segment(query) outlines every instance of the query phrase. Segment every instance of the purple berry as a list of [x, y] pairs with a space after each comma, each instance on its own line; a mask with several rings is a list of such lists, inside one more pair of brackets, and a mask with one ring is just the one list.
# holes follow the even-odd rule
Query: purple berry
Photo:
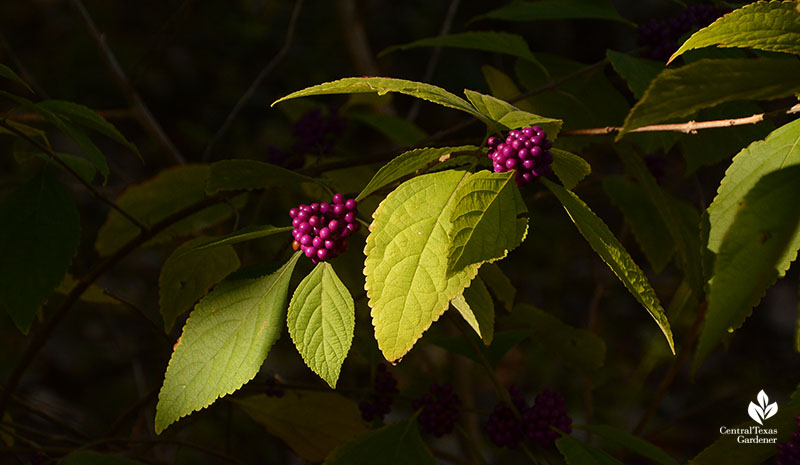
[[293, 208], [289, 210], [289, 214], [292, 219], [296, 217], [299, 212], [299, 209], [297, 208]]
[[356, 210], [357, 206], [357, 202], [353, 199], [348, 199], [347, 201], [346, 199], [345, 205], [346, 209], [351, 211]]
[[333, 197], [333, 203], [336, 204], [340, 204], [344, 203], [344, 195], [340, 193], [336, 193]]
[[430, 386], [429, 393], [418, 399], [412, 402], [412, 406], [417, 409], [422, 409], [418, 417], [418, 421], [423, 431], [428, 433], [437, 437], [441, 437], [452, 432], [455, 424], [460, 417], [459, 409], [461, 402], [457, 395], [453, 394], [451, 385], [445, 385], [441, 386], [434, 384]]

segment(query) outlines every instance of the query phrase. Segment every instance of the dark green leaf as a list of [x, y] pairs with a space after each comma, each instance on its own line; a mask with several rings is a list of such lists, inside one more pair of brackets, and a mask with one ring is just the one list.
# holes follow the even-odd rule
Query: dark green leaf
[[[519, 89], [510, 77], [501, 71], [489, 65], [484, 65], [480, 68], [493, 96], [503, 101], [510, 102], [520, 97], [521, 93]], [[519, 109], [533, 114], [533, 107], [525, 99], [513, 102]]]
[[[164, 219], [204, 199], [206, 184], [210, 171], [209, 165], [184, 165], [164, 170], [154, 177], [127, 188], [116, 201], [117, 205], [147, 226], [151, 226]], [[105, 222], [99, 230], [95, 244], [95, 248], [101, 256], [109, 255], [140, 234], [139, 228], [115, 210], [111, 210]], [[174, 237], [189, 234], [223, 221], [232, 215], [232, 207], [227, 204], [219, 204], [205, 209], [174, 224], [156, 236], [148, 245], [165, 242]], [[243, 199], [233, 201], [234, 206], [241, 205]]]
[[310, 462], [319, 462], [325, 459], [335, 448], [364, 434], [367, 430], [356, 403], [338, 394], [330, 392], [298, 391], [288, 391], [280, 398], [257, 395], [234, 400], [245, 412], [257, 422], [265, 426], [269, 433], [280, 438], [301, 458]]
[[517, 291], [508, 277], [496, 263], [488, 263], [481, 266], [479, 271], [479, 275], [494, 295], [496, 299], [502, 303], [508, 313], [512, 310]]
[[77, 250], [80, 238], [80, 228], [78, 211], [69, 193], [47, 172], [43, 171], [0, 202], [0, 290], [0, 302], [20, 330], [27, 333], [33, 322], [37, 310], [62, 281]]
[[350, 110], [347, 113], [348, 118], [361, 122], [377, 130], [391, 140], [402, 146], [412, 146], [424, 140], [428, 135], [414, 123], [404, 118], [398, 116]]
[[653, 79], [664, 69], [664, 65], [659, 62], [647, 59], [641, 58], [618, 52], [611, 50], [607, 50], [607, 56], [614, 69], [624, 80], [636, 99], [641, 99], [643, 95]]
[[641, 456], [661, 465], [679, 465], [677, 462], [660, 448], [650, 442], [612, 426], [600, 425], [592, 425], [588, 426], [574, 426], [572, 427], [590, 432], [598, 435], [604, 440], [608, 442], [625, 448]]
[[192, 247], [184, 249], [181, 255], [209, 248], [239, 243], [278, 234], [289, 232], [294, 228], [290, 226], [284, 227], [277, 227], [269, 225], [254, 225], [239, 229], [238, 231], [211, 240], [207, 239], [199, 241]]
[[206, 190], [207, 194], [212, 195], [221, 191], [236, 190], [247, 190], [297, 186], [303, 183], [316, 183], [320, 185], [320, 181], [278, 166], [254, 160], [240, 159], [233, 159], [217, 162], [211, 165]]
[[564, 435], [555, 441], [556, 446], [561, 453], [565, 458], [568, 465], [623, 465], [623, 464], [602, 450], [593, 447], [568, 435]]
[[382, 167], [373, 177], [356, 198], [359, 201], [367, 197], [379, 189], [399, 180], [421, 169], [426, 168], [429, 164], [455, 153], [479, 150], [476, 146], [466, 145], [468, 146], [429, 148], [424, 148], [416, 149], [405, 152], [398, 156]]
[[794, 165], [764, 175], [744, 197], [738, 207], [734, 219], [720, 245], [716, 258], [707, 296], [708, 306], [704, 326], [700, 336], [694, 362], [695, 370], [730, 330], [740, 327], [763, 296], [766, 289], [785, 273], [800, 248], [800, 181], [800, 165]]
[[11, 80], [21, 85], [25, 88], [32, 93], [35, 93], [28, 84], [12, 70], [8, 67], [4, 65], [0, 64], [0, 77]]
[[239, 267], [240, 263], [236, 252], [228, 245], [200, 251], [193, 253], [185, 253], [191, 250], [197, 250], [198, 245], [203, 243], [208, 239], [198, 238], [184, 243], [179, 247], [166, 259], [159, 276], [159, 308], [164, 321], [164, 326], [167, 332], [171, 331], [173, 325], [177, 317], [192, 309], [197, 301], [206, 295], [210, 289]]
[[800, 54], [800, 21], [791, 0], [782, 1], [753, 2], [722, 17], [707, 27], [700, 30], [683, 43], [670, 59], [672, 61], [683, 53], [688, 50], [715, 45], [722, 47], [743, 47], [769, 51]]
[[742, 59], [703, 59], [676, 69], [665, 69], [653, 80], [642, 98], [629, 113], [616, 139], [623, 137], [628, 131], [643, 126], [688, 116], [699, 110], [735, 100], [768, 100], [789, 96], [800, 90], [800, 60], [769, 58]]
[[155, 431], [159, 434], [178, 419], [210, 405], [220, 397], [234, 392], [256, 375], [284, 326], [289, 283], [295, 265], [300, 255], [299, 251], [282, 267], [274, 273], [254, 279], [229, 279], [216, 286], [214, 290], [199, 302], [188, 318], [168, 365], [156, 408]]
[[382, 51], [378, 56], [382, 56], [397, 50], [404, 50], [422, 47], [449, 47], [490, 52], [514, 56], [526, 60], [538, 63], [524, 39], [520, 35], [503, 32], [487, 31], [473, 31], [432, 37], [421, 39], [408, 44], [391, 46]]
[[354, 440], [339, 447], [330, 454], [325, 461], [323, 465], [397, 465], [401, 464], [428, 465], [436, 465], [436, 460], [426, 446], [421, 437], [418, 430], [416, 416], [405, 421], [385, 426], [377, 430], [366, 433]]
[[605, 361], [606, 344], [600, 337], [588, 330], [576, 328], [564, 323], [556, 317], [549, 313], [526, 304], [516, 305], [508, 322], [514, 328], [528, 328], [531, 335], [531, 342], [544, 351], [548, 356], [562, 360], [569, 366], [588, 373], [602, 367]]
[[636, 299], [648, 312], [656, 322], [666, 338], [671, 350], [674, 354], [674, 344], [669, 323], [660, 302], [647, 278], [622, 245], [611, 232], [605, 223], [590, 210], [588, 206], [573, 193], [556, 184], [551, 182], [544, 178], [540, 178], [559, 200], [580, 232], [599, 256], [603, 259]]
[[97, 452], [85, 450], [78, 450], [70, 453], [59, 462], [60, 465], [143, 465], [143, 463], [138, 461], [114, 455], [104, 454]]

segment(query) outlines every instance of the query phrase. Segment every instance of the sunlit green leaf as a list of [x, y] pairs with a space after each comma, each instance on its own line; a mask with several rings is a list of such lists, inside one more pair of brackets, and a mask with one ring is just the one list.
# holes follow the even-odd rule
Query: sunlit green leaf
[[545, 184], [561, 203], [580, 232], [589, 243], [595, 252], [605, 261], [615, 274], [635, 298], [648, 312], [656, 322], [666, 338], [672, 352], [674, 353], [674, 346], [672, 334], [669, 323], [660, 302], [647, 278], [622, 245], [611, 232], [605, 223], [590, 210], [588, 206], [573, 193], [541, 177]]
[[486, 171], [480, 171], [469, 176], [454, 195], [453, 199], [454, 207], [451, 214], [450, 251], [448, 255], [447, 270], [449, 276], [460, 271], [471, 265], [499, 260], [507, 256], [508, 252], [519, 246], [526, 236], [528, 227], [528, 212], [514, 180], [515, 172], [497, 173]]
[[461, 295], [455, 297], [451, 302], [465, 320], [483, 340], [484, 344], [488, 346], [492, 343], [494, 335], [494, 304], [484, 283], [479, 277], [475, 277], [468, 288], [465, 289]]
[[754, 2], [746, 5], [722, 17], [713, 23], [694, 34], [680, 46], [669, 60], [673, 60], [688, 50], [715, 45], [722, 47], [740, 47], [787, 53], [800, 54], [800, 21], [794, 7], [792, 0]]
[[364, 268], [366, 287], [378, 346], [388, 360], [397, 360], [407, 353], [423, 333], [447, 308], [450, 301], [463, 290], [477, 273], [478, 265], [472, 265], [451, 276], [447, 277], [447, 259], [450, 248], [451, 216], [455, 206], [454, 195], [470, 175], [466, 172], [453, 170], [422, 175], [405, 182], [386, 197], [375, 211], [365, 249], [366, 258]]
[[563, 122], [560, 120], [549, 118], [526, 112], [509, 103], [492, 96], [469, 90], [465, 90], [466, 96], [479, 112], [480, 112], [490, 121], [497, 124], [501, 130], [515, 129], [527, 126], [539, 125], [546, 131], [550, 140], [555, 140]]
[[208, 295], [199, 302], [188, 318], [168, 365], [156, 408], [155, 430], [158, 434], [180, 418], [210, 405], [220, 397], [234, 392], [256, 375], [272, 346], [279, 336], [284, 325], [289, 282], [295, 265], [300, 255], [299, 251], [285, 264], [273, 273], [252, 279], [240, 278], [223, 281]]
[[324, 261], [318, 263], [312, 272], [303, 279], [296, 289], [289, 305], [287, 324], [290, 335], [303, 359], [310, 368], [327, 382], [331, 388], [335, 388], [341, 367], [351, 346], [355, 322], [355, 309], [353, 300], [347, 288], [341, 281], [330, 264]]
[[555, 149], [551, 149], [553, 156], [553, 161], [551, 166], [554, 172], [561, 182], [567, 189], [571, 190], [582, 180], [591, 173], [591, 167], [588, 162], [579, 156], [563, 150]]

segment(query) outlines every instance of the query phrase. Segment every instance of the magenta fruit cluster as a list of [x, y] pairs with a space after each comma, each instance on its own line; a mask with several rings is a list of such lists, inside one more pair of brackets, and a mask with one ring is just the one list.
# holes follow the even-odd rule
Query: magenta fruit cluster
[[448, 384], [442, 385], [432, 384], [429, 389], [429, 393], [425, 394], [422, 398], [413, 401], [411, 406], [415, 409], [422, 409], [418, 417], [418, 421], [423, 431], [437, 437], [441, 437], [452, 432], [456, 423], [460, 417], [459, 409], [461, 405], [460, 399], [453, 391], [452, 386]]
[[345, 200], [343, 194], [338, 193], [333, 196], [332, 203], [313, 203], [309, 205], [302, 205], [289, 211], [293, 227], [292, 235], [294, 239], [293, 246], [294, 250], [300, 250], [315, 263], [332, 259], [346, 251], [348, 246], [347, 239], [349, 235], [358, 231], [361, 226], [357, 219], [357, 202], [352, 199]]
[[567, 414], [564, 399], [560, 394], [546, 389], [536, 397], [533, 406], [528, 406], [516, 388], [508, 389], [513, 403], [520, 415], [518, 419], [509, 407], [502, 403], [498, 404], [489, 419], [486, 428], [492, 442], [499, 447], [515, 448], [524, 439], [535, 442], [542, 447], [551, 447], [560, 435], [553, 427], [564, 433], [570, 433], [572, 421]]
[[505, 140], [492, 136], [487, 141], [489, 148], [487, 155], [493, 162], [494, 172], [499, 173], [516, 170], [515, 180], [518, 186], [523, 186], [540, 176], [550, 173], [553, 154], [549, 151], [552, 147], [552, 142], [547, 139], [546, 133], [539, 125], [510, 131]]
[[368, 400], [364, 400], [359, 403], [359, 407], [362, 417], [366, 421], [371, 421], [375, 419], [382, 420], [385, 415], [389, 413], [395, 396], [398, 392], [397, 381], [388, 369], [387, 364], [381, 364], [377, 366], [373, 386], [373, 392]]
[[800, 465], [800, 414], [798, 414], [796, 418], [798, 430], [792, 433], [792, 436], [790, 441], [786, 443], [780, 443], [778, 446], [777, 461], [777, 465]]

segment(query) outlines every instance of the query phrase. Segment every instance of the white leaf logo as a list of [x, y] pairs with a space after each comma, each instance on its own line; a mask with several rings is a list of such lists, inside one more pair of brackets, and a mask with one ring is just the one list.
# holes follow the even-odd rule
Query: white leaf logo
[[752, 402], [750, 402], [748, 409], [748, 413], [751, 418], [759, 424], [763, 426], [762, 420], [768, 419], [777, 414], [778, 408], [776, 403], [769, 404], [769, 399], [764, 390], [761, 390], [757, 396], [758, 405]]

